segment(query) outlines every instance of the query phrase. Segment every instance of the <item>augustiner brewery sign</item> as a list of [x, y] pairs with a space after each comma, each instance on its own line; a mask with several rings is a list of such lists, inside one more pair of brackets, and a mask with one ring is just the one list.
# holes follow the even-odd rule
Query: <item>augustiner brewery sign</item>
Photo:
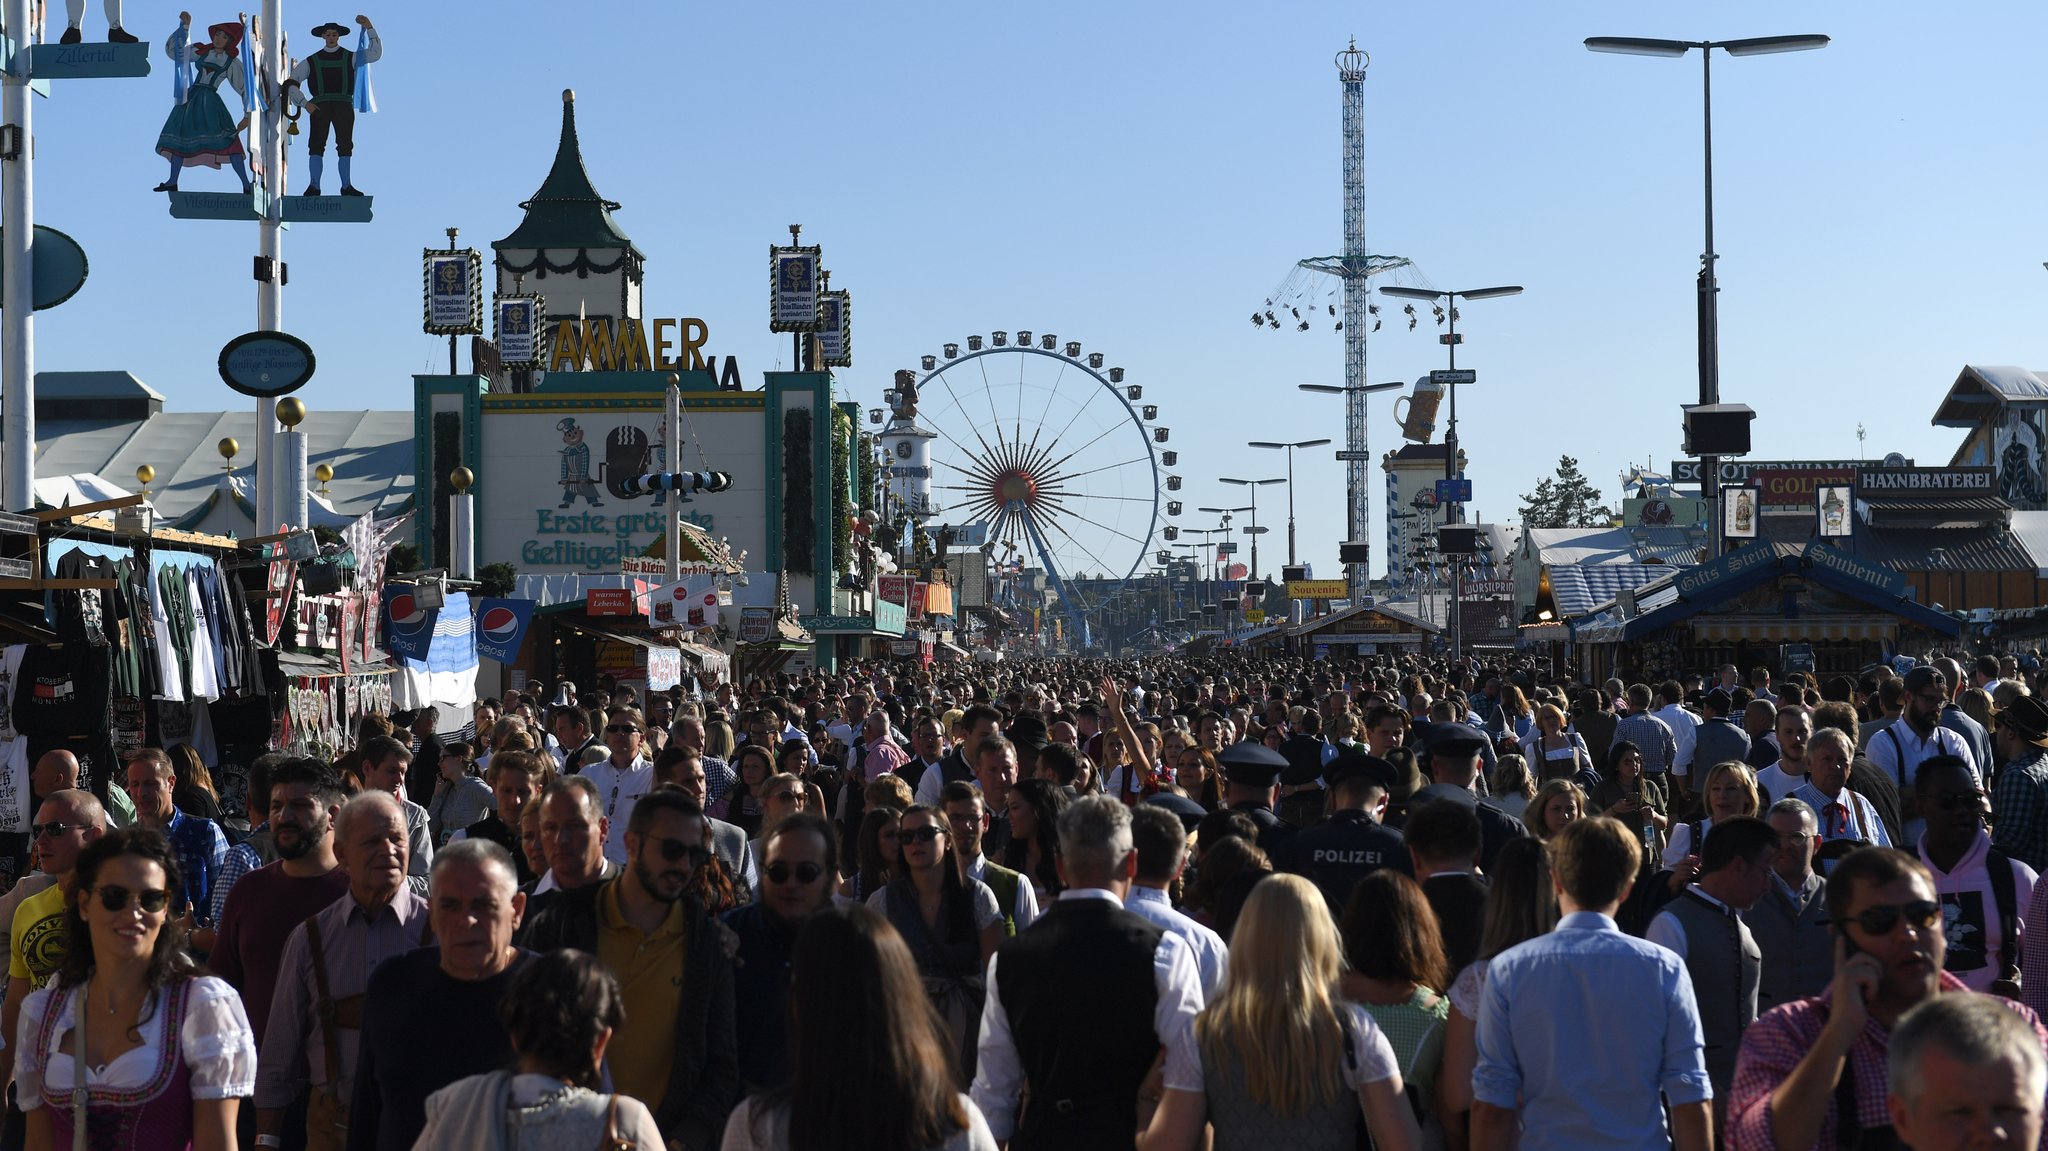
[[1990, 467], [1975, 468], [1866, 468], [1858, 472], [1856, 484], [1859, 494], [1915, 498], [1927, 498], [1951, 495], [1986, 496], [1996, 495], [1994, 472]]

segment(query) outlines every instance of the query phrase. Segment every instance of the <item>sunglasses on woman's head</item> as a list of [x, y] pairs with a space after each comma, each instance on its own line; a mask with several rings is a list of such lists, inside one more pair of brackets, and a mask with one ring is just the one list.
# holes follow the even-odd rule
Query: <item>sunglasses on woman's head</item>
[[146, 914], [157, 914], [163, 912], [168, 904], [169, 892], [163, 889], [148, 889], [137, 891], [118, 885], [103, 885], [91, 890], [96, 892], [103, 908], [110, 912], [121, 912], [137, 901]]
[[1867, 908], [1851, 917], [1865, 932], [1874, 935], [1888, 934], [1896, 927], [1902, 915], [1910, 925], [1921, 930], [1931, 928], [1941, 917], [1941, 904], [1930, 900], [1914, 900], [1901, 905], [1880, 905]]

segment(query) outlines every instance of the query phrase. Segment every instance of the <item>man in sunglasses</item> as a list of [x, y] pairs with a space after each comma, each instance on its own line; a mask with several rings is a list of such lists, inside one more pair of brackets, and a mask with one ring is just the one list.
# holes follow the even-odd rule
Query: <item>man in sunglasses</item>
[[2017, 981], [2024, 934], [2020, 916], [2028, 905], [2037, 876], [2033, 869], [1993, 845], [1985, 826], [1990, 804], [1968, 763], [1954, 756], [1935, 756], [1920, 764], [1914, 794], [1927, 827], [1918, 846], [1920, 861], [1929, 868], [1942, 909], [1946, 942], [1945, 968], [1977, 991], [1992, 990], [1995, 980]]
[[627, 857], [625, 838], [629, 813], [638, 799], [652, 790], [654, 779], [653, 765], [643, 754], [643, 740], [646, 726], [638, 710], [620, 708], [610, 712], [602, 734], [610, 756], [607, 760], [584, 767], [580, 775], [596, 785], [603, 815], [610, 829], [604, 844], [605, 857], [615, 863], [623, 863]]
[[[14, 1035], [22, 1003], [30, 992], [44, 985], [63, 965], [66, 956], [64, 907], [78, 853], [105, 833], [106, 818], [101, 803], [87, 791], [67, 789], [50, 792], [38, 808], [30, 829], [41, 870], [23, 877], [0, 903], [0, 911], [6, 912], [9, 975], [4, 1006], [0, 1006], [0, 1028]], [[11, 1080], [14, 1043], [0, 1051], [0, 1085]], [[8, 1134], [21, 1131], [19, 1114], [9, 1100]], [[8, 1145], [19, 1146], [18, 1134]]]
[[705, 839], [706, 818], [698, 801], [680, 791], [665, 788], [637, 798], [626, 825], [627, 865], [612, 880], [564, 891], [536, 910], [521, 942], [529, 949], [545, 952], [569, 947], [599, 956], [619, 979], [626, 1019], [613, 1036], [607, 1053], [615, 1090], [648, 1103], [665, 1140], [691, 1147], [715, 1146], [738, 1091], [732, 966], [701, 905], [684, 894], [696, 871], [713, 858]]
[[[744, 1095], [769, 1091], [786, 1083], [790, 1073], [786, 1053], [785, 1008], [793, 943], [805, 919], [831, 906], [837, 860], [836, 839], [831, 823], [813, 813], [795, 813], [778, 820], [770, 819], [759, 849], [764, 860], [759, 897], [754, 903], [727, 911], [721, 920], [737, 939], [737, 970], [734, 977], [738, 1067]], [[790, 788], [801, 788], [792, 775], [772, 776], [767, 791], [772, 797], [785, 780]]]
[[[1890, 1031], [1909, 1010], [1939, 995], [1973, 994], [1962, 980], [1942, 969], [1947, 949], [1942, 910], [1931, 875], [1920, 861], [1900, 850], [1872, 847], [1855, 851], [1838, 863], [1827, 879], [1827, 904], [1837, 937], [1834, 979], [1824, 994], [1791, 1002], [1763, 1014], [1744, 1034], [1728, 1108], [1730, 1147], [1799, 1151], [1806, 1148], [1898, 1146], [1891, 1131], [1886, 1060]], [[2048, 1033], [2032, 1010], [2014, 1001], [1995, 996], [1992, 1001], [2021, 1015], [2047, 1051]]]

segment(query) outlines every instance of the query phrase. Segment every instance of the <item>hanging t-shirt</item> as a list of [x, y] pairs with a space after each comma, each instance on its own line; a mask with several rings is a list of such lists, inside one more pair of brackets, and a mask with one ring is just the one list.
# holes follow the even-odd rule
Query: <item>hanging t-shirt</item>
[[219, 680], [217, 660], [217, 633], [211, 622], [207, 602], [200, 589], [196, 570], [188, 570], [184, 577], [186, 601], [189, 606], [190, 629], [189, 642], [191, 657], [191, 692], [193, 696], [208, 700], [218, 699], [222, 693]]
[[176, 567], [166, 566], [157, 570], [147, 582], [151, 598], [152, 624], [160, 683], [157, 692], [158, 699], [181, 700], [187, 696], [185, 666], [188, 661], [181, 639], [189, 642], [190, 624], [182, 609], [183, 581]]
[[[115, 626], [110, 594], [104, 589], [86, 588], [82, 589], [59, 589], [51, 592], [58, 635], [69, 641], [82, 641], [98, 646], [106, 645]], [[58, 579], [109, 581], [114, 579], [113, 559], [76, 548], [57, 559], [53, 572]]]
[[30, 801], [28, 738], [17, 729], [12, 717], [15, 687], [27, 645], [10, 645], [0, 652], [0, 831], [19, 831], [27, 827], [32, 814], [26, 810]]

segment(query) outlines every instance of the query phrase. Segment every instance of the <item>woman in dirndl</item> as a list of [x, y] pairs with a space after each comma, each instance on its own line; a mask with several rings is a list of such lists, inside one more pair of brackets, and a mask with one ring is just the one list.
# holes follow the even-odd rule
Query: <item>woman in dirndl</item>
[[217, 169], [226, 162], [241, 179], [244, 194], [253, 190], [239, 133], [246, 123], [234, 121], [218, 91], [224, 82], [246, 96], [241, 70], [237, 65], [245, 28], [239, 21], [210, 25], [207, 44], [188, 43], [191, 14], [181, 11], [181, 29], [166, 43], [165, 51], [178, 65], [192, 64], [197, 71], [182, 100], [170, 112], [159, 135], [155, 151], [171, 163], [168, 178], [153, 191], [176, 192], [183, 167], [204, 166]]

